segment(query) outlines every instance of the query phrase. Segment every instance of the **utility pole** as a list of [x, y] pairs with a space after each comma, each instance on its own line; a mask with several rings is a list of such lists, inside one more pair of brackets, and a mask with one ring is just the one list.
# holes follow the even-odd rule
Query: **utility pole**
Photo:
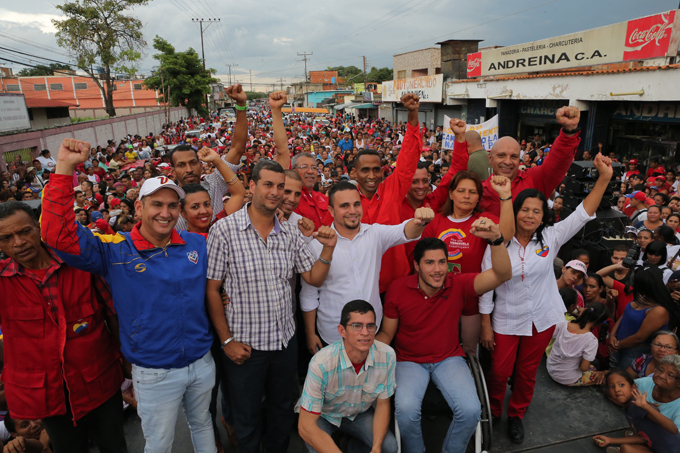
[[170, 123], [169, 122], [169, 100], [165, 90], [164, 80], [163, 73], [163, 69], [161, 65], [160, 70], [161, 78], [163, 94], [165, 103], [166, 103], [166, 109], [165, 107], [166, 113], [166, 124]]
[[298, 51], [297, 55], [299, 56], [303, 56], [303, 60], [305, 64], [305, 82], [309, 82], [307, 70], [307, 64], [308, 56], [309, 56], [313, 55], [313, 52], [307, 53], [306, 52], [300, 53]]
[[[205, 60], [204, 45], [203, 34], [209, 27], [213, 23], [219, 22], [221, 19], [209, 19], [205, 20], [201, 18], [202, 19], [192, 19], [192, 22], [196, 22], [200, 24], [201, 42], [202, 55], [203, 65], [203, 69], [205, 72], [206, 68]], [[206, 108], [208, 108], [207, 92], [204, 96]], [[204, 30], [203, 26], [204, 22], [209, 23]]]
[[280, 88], [281, 92], [283, 89], [283, 84], [284, 80], [283, 78], [279, 78]]
[[228, 67], [229, 71], [229, 84], [232, 85], [231, 68], [234, 67], [238, 67], [238, 64], [231, 63], [226, 65]]
[[367, 81], [366, 72], [366, 58], [367, 57], [363, 56], [363, 72], [364, 88], [365, 90], [365, 85]]
[[250, 82], [250, 91], [253, 92], [252, 77], [252, 72], [253, 71], [249, 70]]

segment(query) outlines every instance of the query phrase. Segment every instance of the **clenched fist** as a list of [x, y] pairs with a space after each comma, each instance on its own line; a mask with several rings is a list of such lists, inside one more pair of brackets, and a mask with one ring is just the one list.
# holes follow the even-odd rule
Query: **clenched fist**
[[219, 154], [212, 149], [207, 147], [203, 147], [196, 153], [199, 159], [204, 162], [210, 163], [215, 161], [220, 158]]
[[328, 247], [335, 247], [337, 242], [337, 238], [335, 230], [330, 227], [326, 226], [322, 226], [316, 231], [318, 232], [313, 233], [313, 237], [319, 241], [323, 246]]
[[269, 94], [269, 103], [271, 108], [274, 109], [280, 110], [287, 101], [287, 97], [285, 92], [281, 91], [275, 91]]
[[417, 111], [419, 108], [420, 100], [418, 95], [411, 93], [407, 93], [409, 94], [404, 94], [401, 98], [401, 103], [410, 111]]
[[231, 98], [240, 106], [245, 106], [247, 101], [247, 96], [241, 85], [242, 84], [235, 84], [230, 86], [226, 89], [227, 95]]
[[577, 128], [580, 118], [580, 111], [577, 107], [571, 106], [567, 106], [561, 108], [557, 110], [556, 114], [556, 118], [558, 123], [563, 129], [568, 130], [572, 130]]
[[81, 163], [85, 162], [90, 156], [90, 143], [74, 139], [64, 139], [58, 151], [57, 161], [63, 163], [70, 165], [74, 167]]
[[466, 131], [466, 123], [463, 119], [454, 118], [450, 120], [450, 127], [457, 139], [461, 136], [462, 136], [464, 140], [464, 135]]
[[304, 217], [298, 220], [298, 226], [301, 232], [305, 237], [309, 237], [313, 234], [315, 225], [314, 224], [312, 220]]
[[427, 207], [421, 207], [416, 210], [414, 214], [414, 218], [416, 225], [421, 226], [425, 226], [434, 219], [435, 213], [431, 208]]
[[493, 241], [501, 237], [499, 226], [494, 222], [488, 218], [484, 217], [481, 217], [472, 224], [470, 231], [474, 236], [484, 239]]

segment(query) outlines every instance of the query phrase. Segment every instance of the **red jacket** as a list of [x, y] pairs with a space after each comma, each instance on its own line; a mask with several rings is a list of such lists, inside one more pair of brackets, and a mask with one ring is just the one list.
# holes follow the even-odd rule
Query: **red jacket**
[[[580, 132], [570, 137], [561, 132], [553, 144], [548, 155], [544, 160], [542, 165], [523, 171], [518, 171], [517, 176], [511, 181], [511, 189], [513, 201], [522, 190], [530, 188], [538, 189], [548, 198], [564, 178], [573, 161], [580, 139]], [[490, 176], [483, 184], [483, 194], [480, 203], [480, 209], [500, 217], [500, 204], [499, 195], [490, 187]]]
[[8, 406], [13, 417], [19, 419], [37, 419], [66, 414], [64, 382], [67, 388], [74, 422], [104, 403], [118, 391], [123, 380], [118, 348], [104, 321], [104, 310], [114, 313], [108, 288], [100, 278], [68, 266], [50, 251], [52, 261], [42, 282], [33, 274], [27, 272], [11, 258], [0, 261], [0, 291], [3, 295], [0, 305], [0, 323], [4, 337], [4, 367], [2, 374]]
[[328, 214], [328, 198], [324, 195], [322, 193], [307, 189], [303, 184], [300, 202], [295, 212], [313, 221], [316, 230], [325, 223], [322, 223]]

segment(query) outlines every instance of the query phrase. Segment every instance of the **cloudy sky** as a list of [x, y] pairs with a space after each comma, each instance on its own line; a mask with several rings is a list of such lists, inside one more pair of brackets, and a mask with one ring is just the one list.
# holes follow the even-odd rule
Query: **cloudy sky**
[[[149, 44], [157, 34], [182, 51], [191, 46], [200, 53], [201, 44], [199, 26], [190, 19], [220, 18], [220, 22], [210, 26], [204, 34], [206, 65], [217, 70], [218, 77], [226, 84], [229, 78], [227, 64], [232, 64], [232, 80], [250, 84], [250, 69], [254, 89], [266, 90], [266, 84], [281, 82], [285, 85], [304, 79], [304, 65], [297, 53], [313, 53], [308, 60], [308, 70], [319, 70], [331, 66], [362, 65], [362, 56], [366, 56], [369, 66], [392, 67], [392, 55], [431, 46], [440, 41], [453, 38], [485, 40], [481, 45], [512, 45], [597, 27], [678, 8], [678, 0], [515, 0], [511, 1], [493, 0], [396, 0], [345, 0], [338, 2], [302, 0], [292, 1], [254, 0], [151, 0], [147, 6], [137, 8], [130, 12], [143, 21], [145, 38]], [[60, 14], [55, 6], [59, 1], [23, 0], [16, 2], [4, 2], [0, 9], [0, 65], [5, 58], [34, 64], [45, 61], [7, 51], [9, 49], [61, 61], [69, 61], [64, 49], [58, 48], [50, 20]], [[156, 63], [151, 57], [153, 50], [150, 45], [141, 64], [141, 73], [149, 73]], [[3, 62], [17, 72], [23, 66]]]

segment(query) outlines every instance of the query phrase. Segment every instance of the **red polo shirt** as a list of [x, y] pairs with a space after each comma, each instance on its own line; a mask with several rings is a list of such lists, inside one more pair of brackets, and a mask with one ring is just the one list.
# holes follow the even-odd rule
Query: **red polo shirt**
[[14, 419], [37, 419], [66, 414], [65, 384], [67, 388], [74, 422], [105, 402], [118, 391], [123, 380], [119, 350], [104, 322], [104, 311], [115, 314], [108, 288], [101, 278], [68, 266], [50, 251], [52, 258], [50, 266], [44, 271], [28, 271], [11, 259], [0, 261], [0, 292], [3, 296], [0, 305], [0, 323], [4, 337], [4, 352], [5, 364], [2, 374], [7, 401]]
[[324, 224], [323, 222], [326, 216], [331, 217], [328, 213], [328, 198], [319, 192], [307, 189], [303, 184], [300, 202], [295, 212], [313, 221], [315, 226], [315, 231]]
[[399, 325], [395, 338], [395, 349], [397, 360], [419, 363], [439, 363], [447, 358], [464, 355], [459, 340], [459, 321], [461, 316], [477, 313], [477, 296], [474, 290], [474, 279], [478, 273], [457, 274], [448, 273], [442, 290], [432, 297], [426, 296], [418, 287], [418, 274], [411, 275], [397, 279], [390, 285], [385, 298], [384, 317], [399, 320]]

